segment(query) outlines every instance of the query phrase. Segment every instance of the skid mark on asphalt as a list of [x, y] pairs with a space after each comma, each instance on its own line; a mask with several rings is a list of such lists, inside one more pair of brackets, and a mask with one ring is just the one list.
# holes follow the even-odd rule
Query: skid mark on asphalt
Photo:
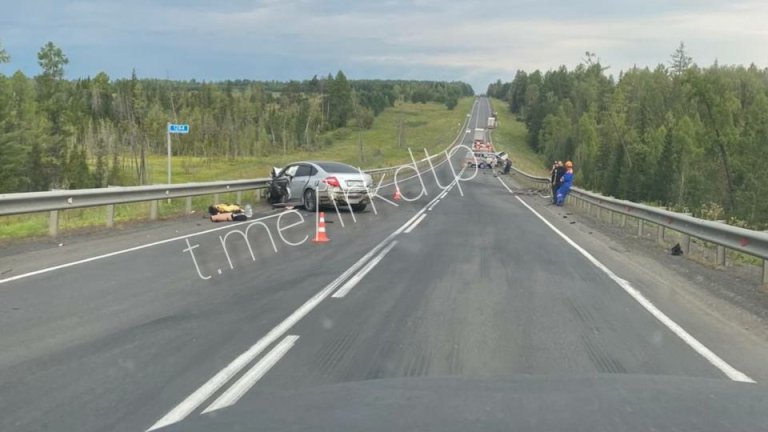
[[425, 353], [417, 353], [409, 356], [405, 363], [403, 370], [404, 370], [404, 376], [413, 377], [424, 376], [428, 375], [429, 368], [431, 364], [431, 358]]
[[357, 342], [358, 332], [351, 332], [339, 337], [333, 338], [330, 343], [325, 345], [317, 352], [314, 363], [318, 364], [317, 371], [322, 378], [332, 378], [333, 372], [349, 352], [349, 349]]
[[376, 379], [390, 376], [393, 371], [392, 358], [397, 349], [397, 344], [394, 339], [388, 338], [383, 341], [373, 358], [373, 363], [365, 375], [365, 379]]
[[626, 369], [621, 362], [609, 354], [598, 340], [587, 334], [582, 334], [581, 339], [582, 343], [585, 347], [590, 360], [600, 373], [627, 373]]
[[462, 362], [460, 352], [461, 354], [461, 349], [459, 341], [455, 339], [455, 343], [452, 344], [447, 357], [448, 371], [450, 375], [460, 375], [463, 371]]

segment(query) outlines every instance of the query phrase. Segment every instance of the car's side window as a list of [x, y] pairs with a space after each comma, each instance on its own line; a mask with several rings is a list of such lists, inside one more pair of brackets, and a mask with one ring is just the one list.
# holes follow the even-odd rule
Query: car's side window
[[310, 175], [311, 170], [309, 165], [299, 165], [295, 175], [297, 177], [306, 177]]
[[309, 175], [312, 176], [313, 176], [317, 175], [318, 171], [316, 167], [314, 166], [310, 166], [310, 168], [311, 170]]
[[282, 173], [280, 174], [283, 176], [288, 176], [295, 177], [296, 173], [297, 170], [299, 166], [297, 165], [293, 165], [284, 169]]

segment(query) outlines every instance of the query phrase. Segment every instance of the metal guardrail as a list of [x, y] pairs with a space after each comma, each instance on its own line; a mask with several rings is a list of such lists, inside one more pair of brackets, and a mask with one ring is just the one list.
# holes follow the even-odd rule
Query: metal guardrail
[[114, 187], [90, 189], [62, 190], [43, 192], [0, 194], [0, 216], [48, 211], [61, 210], [156, 200], [161, 199], [186, 197], [242, 191], [267, 187], [268, 178], [247, 180], [194, 183], [124, 187]]
[[[158, 216], [158, 200], [175, 198], [186, 198], [186, 213], [192, 212], [192, 196], [214, 195], [214, 201], [218, 201], [218, 193], [238, 192], [237, 202], [241, 200], [242, 191], [261, 189], [267, 188], [270, 178], [257, 178], [257, 179], [195, 183], [150, 185], [146, 186], [116, 187], [23, 193], [0, 194], [0, 216], [45, 212], [49, 212], [49, 235], [54, 236], [58, 235], [59, 219], [59, 212], [64, 210], [89, 207], [106, 206], [106, 227], [114, 227], [115, 205], [136, 202], [150, 202], [150, 219], [155, 220]], [[471, 116], [467, 116], [462, 124], [456, 137], [444, 151], [416, 161], [416, 166], [419, 171], [437, 161], [446, 159], [446, 152], [456, 145], [462, 138]], [[363, 171], [374, 176], [382, 176], [413, 163]]]
[[[717, 265], [725, 266], [727, 248], [735, 251], [762, 259], [762, 284], [768, 284], [768, 233], [733, 226], [717, 222], [700, 219], [687, 215], [611, 197], [607, 197], [600, 194], [574, 187], [569, 195], [569, 199], [577, 201], [577, 205], [585, 208], [591, 214], [592, 206], [609, 211], [613, 221], [613, 214], [622, 215], [622, 225], [626, 224], [626, 216], [638, 218], [638, 235], [643, 236], [643, 221], [658, 225], [657, 237], [660, 242], [664, 240], [664, 230], [676, 231], [684, 235], [681, 246], [686, 256], [691, 253], [691, 238], [697, 238], [717, 245]], [[514, 171], [528, 181], [536, 184], [547, 185], [551, 184], [549, 178], [530, 175], [513, 167]]]

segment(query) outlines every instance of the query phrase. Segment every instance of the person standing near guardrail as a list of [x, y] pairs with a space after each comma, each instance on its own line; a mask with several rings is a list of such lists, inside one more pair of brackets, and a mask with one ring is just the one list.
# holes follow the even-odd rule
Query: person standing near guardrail
[[502, 174], [507, 175], [510, 173], [512, 165], [511, 159], [509, 158], [507, 158], [504, 162], [504, 168]]
[[573, 164], [571, 161], [567, 161], [564, 166], [565, 172], [562, 177], [558, 191], [557, 189], [556, 204], [558, 206], [562, 206], [572, 186], [574, 177]]
[[555, 161], [552, 168], [551, 179], [552, 203], [555, 204], [557, 203], [557, 193], [562, 181], [563, 175], [565, 174], [566, 170], [561, 161]]

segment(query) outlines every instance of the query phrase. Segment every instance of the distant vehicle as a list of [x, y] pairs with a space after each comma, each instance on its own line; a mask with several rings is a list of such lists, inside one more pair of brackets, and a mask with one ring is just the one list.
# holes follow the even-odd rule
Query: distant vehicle
[[496, 158], [493, 153], [479, 152], [475, 152], [466, 158], [465, 162], [468, 167], [473, 168], [477, 167], [478, 169], [492, 168], [496, 166]]
[[486, 133], [485, 129], [480, 128], [476, 128], [474, 133], [473, 142], [473, 150], [479, 150], [479, 146], [483, 146], [486, 142]]
[[373, 180], [369, 174], [363, 173], [353, 166], [338, 162], [320, 161], [303, 162], [293, 162], [282, 169], [272, 168], [271, 179], [268, 189], [270, 203], [274, 205], [300, 205], [309, 211], [315, 211], [319, 206], [332, 205], [334, 201], [342, 208], [348, 205], [354, 211], [364, 211], [370, 199], [369, 191], [373, 188]]
[[487, 123], [487, 128], [489, 129], [493, 129], [497, 127], [497, 121], [496, 117], [489, 117]]

